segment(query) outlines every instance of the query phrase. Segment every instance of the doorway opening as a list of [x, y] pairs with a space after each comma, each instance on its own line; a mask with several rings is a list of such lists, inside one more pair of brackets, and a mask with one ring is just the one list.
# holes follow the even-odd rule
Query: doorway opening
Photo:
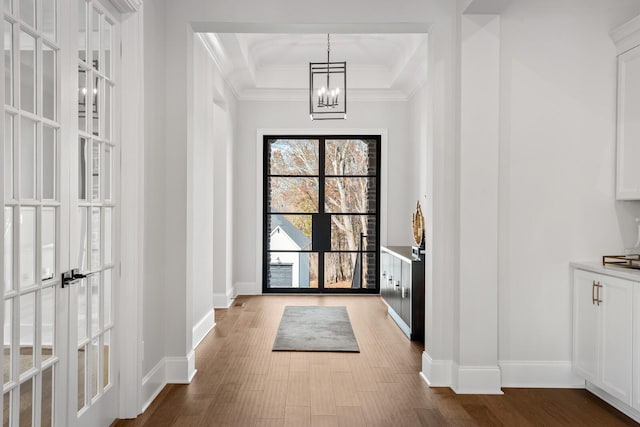
[[380, 135], [342, 136], [264, 136], [263, 219], [263, 293], [379, 293], [378, 264], [379, 260], [380, 208]]

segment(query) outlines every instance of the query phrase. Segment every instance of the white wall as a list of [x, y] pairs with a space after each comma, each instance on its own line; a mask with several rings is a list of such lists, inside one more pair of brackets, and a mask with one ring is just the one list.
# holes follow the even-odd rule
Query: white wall
[[166, 241], [165, 231], [167, 226], [164, 210], [165, 199], [169, 196], [165, 189], [164, 176], [165, 142], [163, 124], [165, 120], [165, 84], [164, 73], [157, 71], [163, 69], [165, 60], [164, 37], [164, 3], [160, 1], [150, 1], [145, 3], [144, 12], [144, 64], [145, 71], [144, 86], [144, 131], [145, 135], [144, 168], [144, 202], [145, 206], [144, 227], [144, 272], [143, 299], [143, 335], [144, 347], [143, 376], [161, 361], [165, 354], [164, 344], [166, 331], [164, 327], [166, 316], [163, 315], [167, 306], [165, 302], [165, 261], [164, 257]]
[[[639, 202], [615, 202], [615, 148], [616, 74], [615, 50], [608, 31], [640, 12], [640, 3], [634, 0], [594, 1], [514, 0], [502, 15], [500, 97], [499, 242], [499, 358], [514, 365], [503, 371], [503, 384], [517, 385], [519, 375], [525, 371], [518, 361], [552, 362], [561, 374], [551, 381], [568, 381], [571, 355], [571, 306], [568, 262], [574, 260], [596, 260], [605, 253], [621, 253], [624, 247], [632, 245], [636, 232], [634, 218], [640, 214]], [[530, 384], [535, 384], [536, 378], [525, 375]]]
[[193, 291], [192, 326], [196, 326], [204, 318], [210, 314], [213, 308], [213, 281], [214, 271], [213, 267], [214, 221], [214, 140], [213, 133], [214, 87], [214, 64], [202, 41], [198, 36], [194, 36], [193, 67], [194, 76], [193, 80], [194, 90], [199, 96], [194, 97], [193, 122], [193, 150], [188, 159], [188, 168], [189, 174], [187, 203], [192, 203], [194, 207], [189, 224], [189, 231], [191, 239], [188, 256], [190, 264], [188, 272]]
[[234, 233], [235, 250], [234, 255], [234, 277], [239, 286], [239, 293], [260, 293], [262, 288], [261, 276], [257, 268], [263, 261], [254, 248], [262, 248], [262, 230], [254, 225], [262, 213], [262, 176], [258, 176], [256, 165], [262, 158], [262, 140], [258, 141], [257, 129], [298, 130], [317, 129], [319, 134], [325, 129], [339, 130], [343, 129], [374, 130], [386, 129], [388, 138], [386, 156], [384, 148], [381, 161], [386, 163], [387, 176], [382, 176], [382, 191], [387, 188], [386, 204], [382, 199], [381, 214], [386, 219], [381, 222], [381, 228], [386, 222], [386, 230], [381, 230], [382, 243], [392, 245], [408, 245], [412, 240], [410, 221], [415, 204], [416, 184], [411, 168], [405, 166], [413, 154], [409, 136], [408, 102], [350, 102], [348, 120], [310, 121], [308, 113], [308, 102], [302, 101], [241, 101], [238, 105], [238, 137], [235, 149], [235, 184], [234, 215], [236, 222]]

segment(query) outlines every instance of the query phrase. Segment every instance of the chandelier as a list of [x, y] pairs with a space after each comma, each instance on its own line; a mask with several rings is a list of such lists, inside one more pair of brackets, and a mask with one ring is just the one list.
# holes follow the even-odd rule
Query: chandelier
[[346, 119], [346, 62], [330, 62], [330, 35], [327, 34], [327, 62], [311, 62], [309, 65], [309, 110], [311, 120], [325, 120]]

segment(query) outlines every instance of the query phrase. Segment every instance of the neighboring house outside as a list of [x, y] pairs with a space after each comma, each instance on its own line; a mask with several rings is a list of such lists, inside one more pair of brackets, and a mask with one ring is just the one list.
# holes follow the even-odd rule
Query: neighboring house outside
[[[278, 287], [309, 288], [309, 253], [295, 252], [271, 252], [270, 266], [271, 282], [271, 287]], [[291, 224], [283, 215], [271, 215], [270, 247], [273, 250], [292, 251], [309, 250], [312, 241], [301, 231], [292, 224]]]

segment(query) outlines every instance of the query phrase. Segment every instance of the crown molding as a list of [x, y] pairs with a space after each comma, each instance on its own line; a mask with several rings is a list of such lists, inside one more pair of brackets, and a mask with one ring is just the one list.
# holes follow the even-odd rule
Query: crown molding
[[616, 45], [617, 53], [621, 54], [630, 49], [640, 44], [640, 15], [639, 15], [622, 25], [611, 31], [610, 36]]
[[142, 5], [142, 0], [110, 0], [111, 4], [121, 13], [132, 13], [137, 12], [141, 9]]

